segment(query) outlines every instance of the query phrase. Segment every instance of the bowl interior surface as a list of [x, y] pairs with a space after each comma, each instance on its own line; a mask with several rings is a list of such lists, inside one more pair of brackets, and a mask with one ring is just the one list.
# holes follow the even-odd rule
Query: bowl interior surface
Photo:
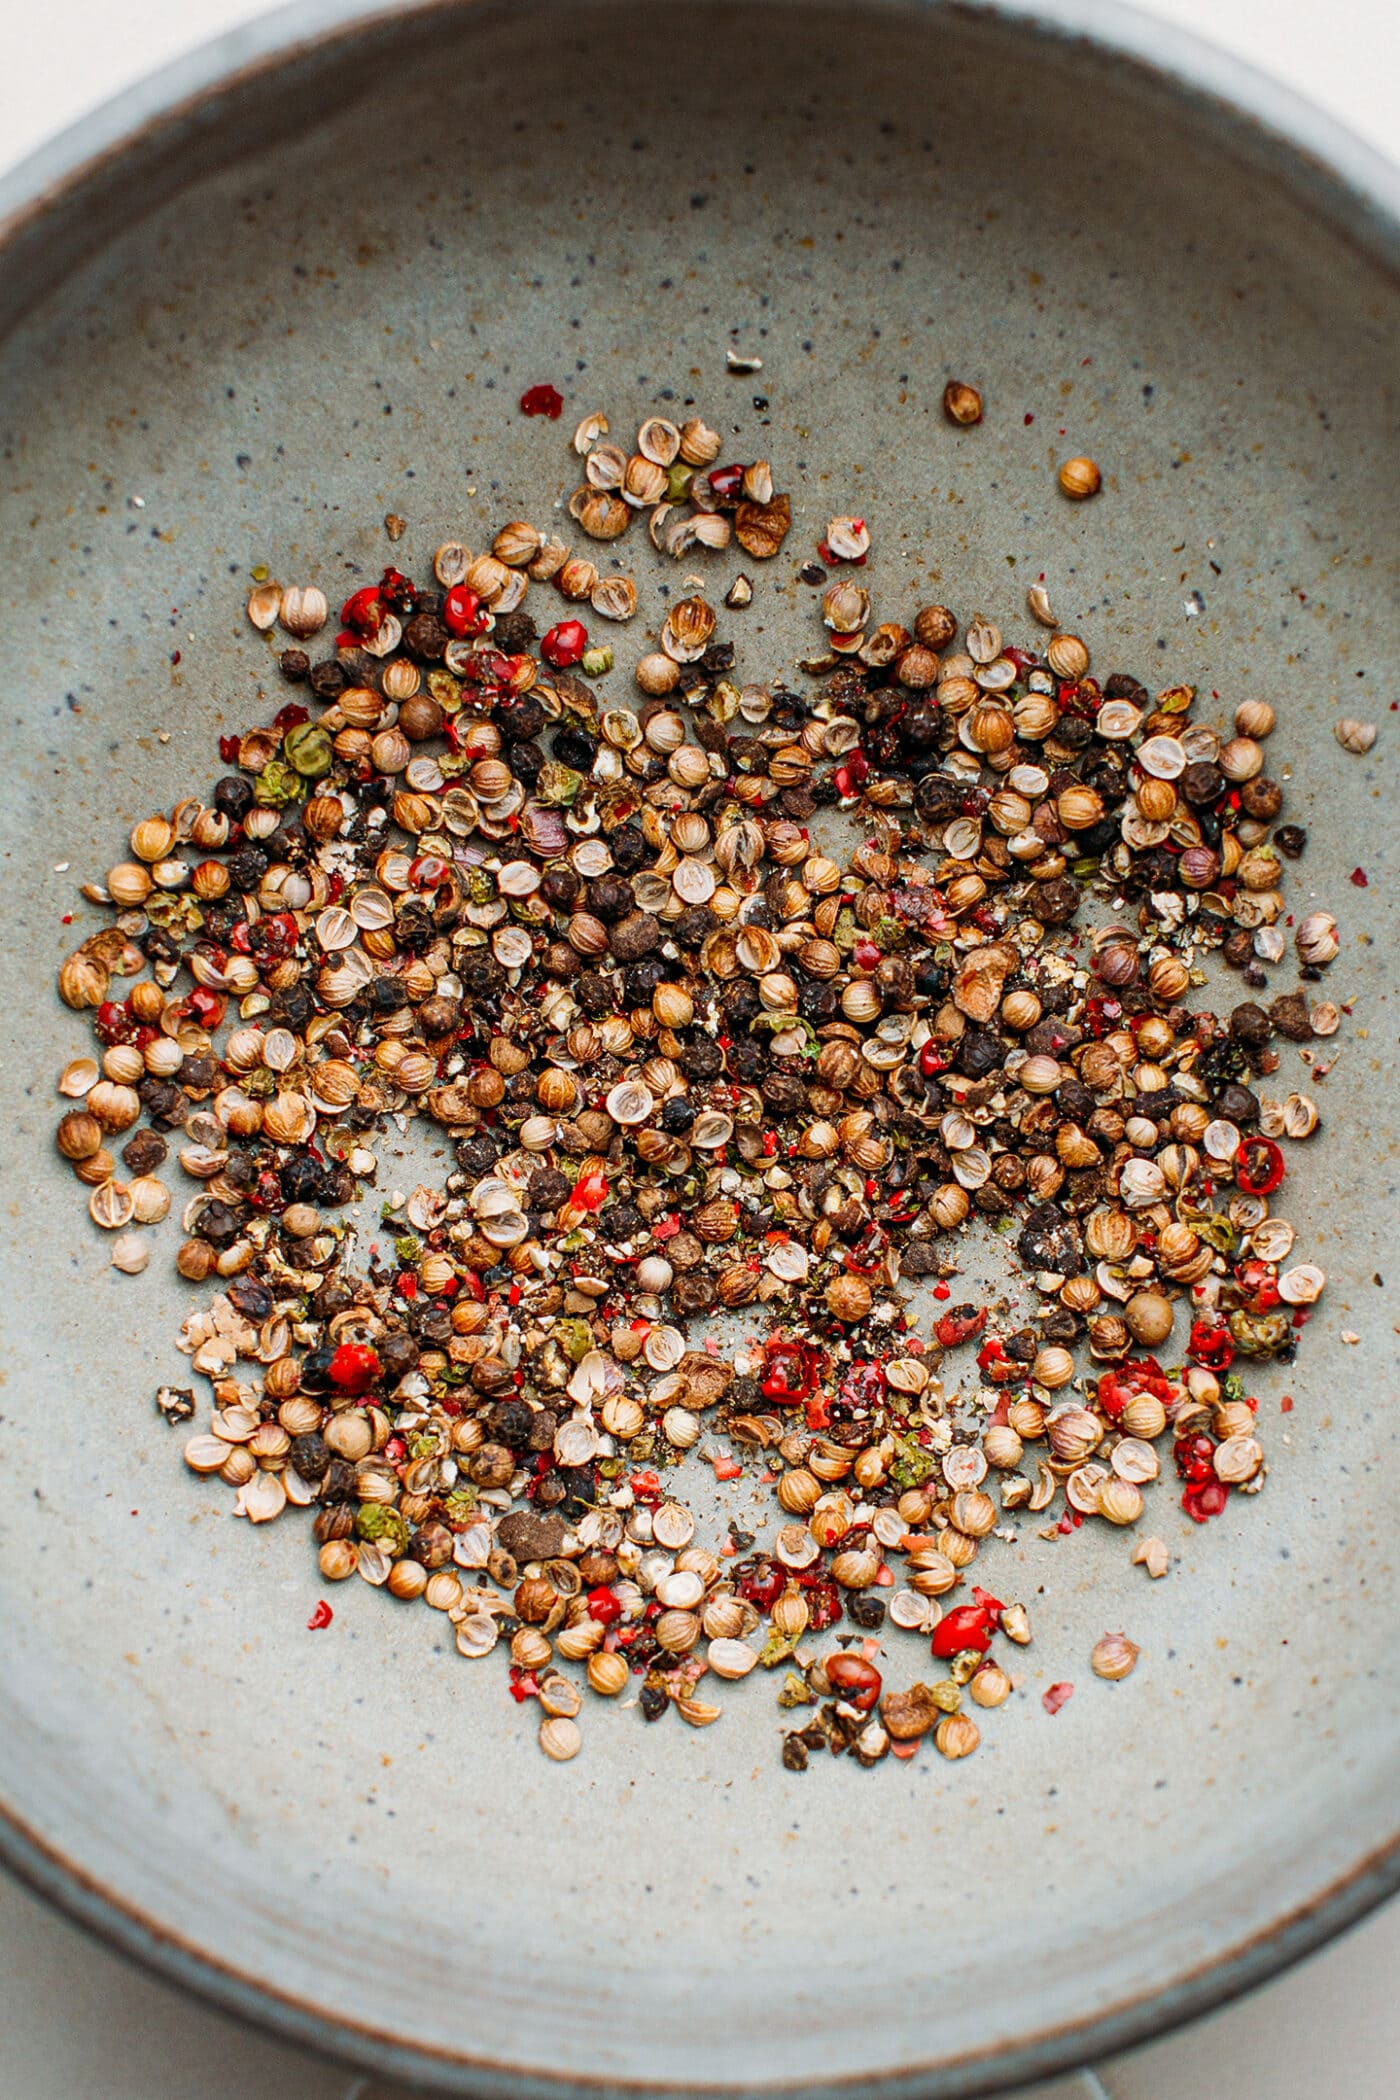
[[[227, 94], [131, 180], [57, 207], [58, 280], [0, 345], [0, 579], [9, 631], [3, 1107], [6, 1368], [0, 1393], [2, 1792], [27, 1868], [80, 1911], [227, 2000], [375, 2061], [484, 2089], [598, 2081], [706, 2089], [860, 2081], [919, 2091], [993, 2083], [1198, 2004], [1305, 1939], [1326, 1891], [1339, 1918], [1382, 1884], [1394, 1825], [1396, 1554], [1384, 1485], [1394, 1461], [1392, 952], [1386, 948], [1395, 842], [1381, 800], [1397, 650], [1394, 275], [1344, 234], [1310, 176], [1222, 114], [1092, 49], [954, 12], [619, 5], [477, 10], [369, 34]], [[1098, 669], [1277, 705], [1269, 760], [1312, 836], [1289, 902], [1336, 909], [1344, 939], [1325, 994], [1352, 1007], [1325, 1085], [1284, 1045], [1277, 1091], [1304, 1085], [1323, 1103], [1326, 1139], [1290, 1153], [1289, 1210], [1332, 1281], [1297, 1364], [1256, 1375], [1270, 1481], [1199, 1531], [1163, 1485], [1142, 1523], [1172, 1547], [1170, 1577], [1150, 1584], [1116, 1531], [997, 1547], [985, 1579], [1033, 1611], [1021, 1695], [987, 1721], [976, 1759], [782, 1770], [771, 1678], [726, 1690], [723, 1723], [703, 1735], [590, 1703], [584, 1756], [549, 1766], [499, 1667], [460, 1663], [443, 1621], [354, 1584], [322, 1635], [305, 1630], [320, 1588], [303, 1524], [236, 1525], [228, 1492], [190, 1477], [151, 1394], [186, 1369], [172, 1338], [191, 1302], [171, 1269], [172, 1226], [143, 1279], [120, 1279], [51, 1145], [56, 1071], [88, 1038], [51, 992], [57, 961], [97, 919], [75, 887], [122, 856], [130, 822], [217, 775], [216, 739], [282, 701], [274, 664], [241, 615], [251, 567], [348, 591], [392, 559], [421, 576], [443, 538], [481, 548], [505, 517], [551, 521], [575, 482], [567, 432], [595, 405], [622, 431], [691, 403], [794, 492], [795, 533], [727, 627], [749, 677], [772, 676], [815, 645], [814, 595], [794, 574], [834, 512], [865, 514], [882, 617], [937, 598], [1025, 631], [1024, 590], [1041, 575]], [[1091, 1642], [1121, 1625], [1145, 1651], [1126, 1685], [1091, 1678]], [[1072, 507], [1055, 490], [1057, 460], [1082, 451], [1104, 466], [1104, 495]], [[682, 581], [634, 532], [620, 549], [653, 608]], [[985, 424], [956, 432], [938, 406], [950, 375], [984, 388]], [[1343, 755], [1330, 732], [1339, 713], [1383, 722], [1370, 758]], [[516, 398], [544, 378], [567, 395], [562, 424], [523, 420]], [[893, 1637], [893, 1681], [924, 1675], [918, 1643]], [[1002, 1291], [1000, 1249], [978, 1242], [968, 1272]], [[385, 1145], [381, 1191], [428, 1162]], [[727, 376], [726, 348], [762, 356], [761, 374]], [[642, 624], [617, 635], [623, 696]], [[1076, 1695], [1051, 1719], [1040, 1696], [1057, 1679]], [[738, 562], [706, 567], [716, 599]]]

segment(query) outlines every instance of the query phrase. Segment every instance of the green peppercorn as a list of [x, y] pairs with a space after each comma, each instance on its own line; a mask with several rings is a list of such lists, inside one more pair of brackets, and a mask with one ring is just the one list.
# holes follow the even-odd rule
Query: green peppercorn
[[332, 738], [321, 724], [308, 722], [291, 727], [284, 737], [283, 746], [286, 759], [298, 775], [305, 779], [319, 778], [330, 770], [334, 756]]
[[357, 1512], [354, 1529], [360, 1538], [380, 1544], [385, 1550], [394, 1555], [401, 1554], [407, 1546], [409, 1535], [408, 1524], [398, 1511], [382, 1504], [361, 1504]]
[[271, 808], [285, 807], [302, 799], [305, 793], [305, 786], [301, 776], [292, 765], [278, 759], [272, 759], [257, 776], [254, 785], [255, 800], [260, 807]]

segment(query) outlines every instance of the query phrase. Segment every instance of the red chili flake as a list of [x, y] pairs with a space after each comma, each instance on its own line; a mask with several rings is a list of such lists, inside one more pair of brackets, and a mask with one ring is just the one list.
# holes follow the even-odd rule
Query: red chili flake
[[1235, 1273], [1236, 1279], [1247, 1298], [1249, 1311], [1260, 1313], [1275, 1309], [1281, 1301], [1274, 1268], [1260, 1259], [1251, 1259], [1237, 1266]]
[[334, 1616], [333, 1609], [325, 1599], [318, 1602], [307, 1622], [308, 1630], [316, 1631], [322, 1630], [331, 1624]]
[[1353, 886], [1364, 889], [1368, 887], [1368, 878], [1363, 868], [1357, 867], [1352, 873], [1349, 879]]
[[543, 416], [550, 420], [557, 420], [561, 414], [564, 404], [563, 396], [551, 383], [538, 383], [528, 388], [520, 397], [519, 406], [522, 413], [528, 417]]
[[599, 1169], [578, 1177], [569, 1200], [573, 1206], [586, 1212], [594, 1212], [600, 1209], [607, 1200], [609, 1187], [606, 1175]]
[[1152, 1395], [1165, 1405], [1172, 1399], [1173, 1389], [1156, 1359], [1149, 1357], [1126, 1363], [1101, 1375], [1096, 1387], [1096, 1405], [1115, 1422], [1120, 1417], [1129, 1399], [1145, 1394]]
[[587, 1600], [589, 1615], [602, 1625], [610, 1625], [621, 1616], [622, 1605], [612, 1589], [605, 1585], [601, 1585], [589, 1591]]
[[1023, 417], [1023, 424], [1027, 427], [1033, 424], [1035, 418], [1033, 412], [1026, 412]]
[[103, 1046], [112, 1047], [132, 1041], [135, 1031], [135, 1025], [125, 1002], [106, 1000], [97, 1009], [94, 1021], [94, 1032]]
[[61, 921], [62, 925], [69, 925], [73, 923], [74, 915], [71, 913], [62, 914]]
[[1286, 1394], [1281, 1397], [1280, 1406], [1280, 1411], [1285, 1414], [1293, 1412], [1295, 1403], [1292, 1395]]
[[408, 613], [413, 611], [417, 602], [417, 592], [411, 580], [391, 564], [383, 571], [379, 586], [380, 596], [398, 613]]
[[940, 1301], [946, 1301], [951, 1295], [950, 1287], [946, 1282], [940, 1281], [933, 1287], [933, 1296]]
[[365, 1344], [343, 1343], [333, 1353], [328, 1368], [328, 1373], [333, 1384], [342, 1392], [361, 1394], [368, 1390], [380, 1372], [380, 1363], [376, 1352]]
[[951, 1349], [979, 1334], [986, 1327], [987, 1313], [985, 1306], [974, 1313], [971, 1309], [957, 1310], [944, 1315], [935, 1323], [935, 1335], [944, 1349]]
[[656, 1472], [651, 1470], [635, 1472], [631, 1477], [630, 1483], [634, 1496], [640, 1501], [656, 1500], [661, 1492], [661, 1481]]
[[1228, 1369], [1234, 1358], [1234, 1341], [1226, 1326], [1202, 1319], [1193, 1324], [1188, 1345], [1188, 1354], [1199, 1363], [1211, 1369]]
[[555, 668], [568, 668], [580, 662], [588, 644], [587, 632], [582, 623], [576, 620], [569, 620], [557, 624], [546, 633], [540, 645], [541, 653], [549, 664]]
[[711, 1461], [717, 1483], [742, 1477], [742, 1467], [728, 1454], [717, 1453], [712, 1455]]
[[934, 1630], [932, 1637], [931, 1652], [936, 1659], [948, 1659], [962, 1651], [971, 1650], [984, 1654], [995, 1630], [991, 1613], [979, 1604], [955, 1608], [947, 1613]]
[[355, 592], [344, 602], [340, 617], [354, 641], [376, 635], [383, 621], [383, 608], [377, 587], [370, 585]]
[[844, 1653], [829, 1658], [822, 1664], [826, 1677], [839, 1696], [862, 1712], [869, 1712], [878, 1701], [882, 1688], [881, 1674], [870, 1661], [854, 1654]]
[[1208, 1519], [1222, 1514], [1227, 1504], [1229, 1493], [1228, 1485], [1217, 1480], [1212, 1480], [1199, 1486], [1188, 1487], [1183, 1493], [1180, 1505], [1196, 1523], [1205, 1523]]
[[410, 1271], [403, 1271], [396, 1277], [396, 1291], [406, 1300], [413, 1301], [418, 1294], [419, 1280], [416, 1274]]
[[178, 666], [182, 659], [182, 652], [177, 649], [171, 655], [170, 659], [172, 666]]
[[480, 595], [462, 583], [450, 587], [444, 598], [442, 612], [443, 623], [454, 637], [463, 638], [480, 634], [484, 631], [488, 615], [483, 611]]
[[711, 471], [707, 477], [712, 491], [722, 501], [734, 500], [739, 496], [746, 467], [741, 464], [731, 464]]
[[1073, 1685], [1067, 1682], [1060, 1682], [1049, 1687], [1042, 1697], [1042, 1704], [1047, 1714], [1054, 1715], [1066, 1704], [1073, 1694]]
[[1214, 1480], [1214, 1461], [1215, 1445], [1210, 1437], [1204, 1433], [1179, 1439], [1174, 1448], [1174, 1461], [1178, 1475], [1190, 1487], [1200, 1487]]
[[236, 734], [220, 735], [218, 742], [220, 760], [225, 763], [234, 763], [238, 760], [241, 740]]
[[818, 1351], [809, 1344], [775, 1339], [766, 1344], [765, 1352], [767, 1368], [760, 1387], [764, 1397], [781, 1402], [795, 1402], [807, 1399], [816, 1384], [821, 1360]]
[[509, 1690], [512, 1697], [517, 1703], [525, 1703], [529, 1698], [537, 1696], [539, 1691], [539, 1683], [533, 1672], [521, 1670], [513, 1666], [510, 1672]]
[[227, 999], [221, 994], [212, 992], [203, 987], [198, 987], [185, 1002], [190, 1013], [207, 1029], [211, 1031], [221, 1025], [227, 1010]]

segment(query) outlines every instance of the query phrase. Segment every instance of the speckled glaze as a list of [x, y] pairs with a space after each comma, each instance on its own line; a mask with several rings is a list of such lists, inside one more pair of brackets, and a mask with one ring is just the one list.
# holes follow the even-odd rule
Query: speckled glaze
[[[1320, 1941], [1396, 1884], [1396, 1510], [1393, 914], [1397, 504], [1394, 228], [1312, 160], [1142, 67], [1032, 26], [954, 10], [620, 4], [407, 13], [290, 53], [152, 124], [94, 171], [17, 210], [0, 263], [0, 582], [7, 633], [3, 985], [4, 1383], [0, 1390], [0, 1851], [37, 1886], [144, 1960], [293, 2036], [451, 2089], [538, 2097], [651, 2089], [957, 2094], [1048, 2072], [1197, 2011]], [[444, 536], [479, 545], [504, 514], [545, 518], [571, 485], [566, 431], [516, 414], [520, 388], [545, 377], [623, 426], [687, 398], [775, 460], [799, 524], [732, 631], [750, 668], [777, 668], [810, 642], [811, 599], [792, 572], [834, 509], [868, 516], [882, 608], [934, 594], [1019, 624], [1025, 586], [1041, 574], [1102, 667], [1276, 702], [1271, 752], [1313, 837], [1292, 894], [1336, 908], [1345, 938], [1327, 990], [1355, 1007], [1322, 1098], [1329, 1141], [1297, 1154], [1291, 1209], [1333, 1282], [1298, 1367], [1259, 1374], [1269, 1488], [1202, 1532], [1159, 1490], [1147, 1518], [1177, 1556], [1168, 1580], [1149, 1585], [1118, 1532], [1004, 1549], [986, 1565], [1035, 1620], [1022, 1696], [988, 1720], [976, 1759], [782, 1771], [771, 1680], [726, 1688], [724, 1722], [704, 1735], [590, 1707], [582, 1758], [550, 1767], [497, 1667], [459, 1662], [438, 1619], [357, 1585], [335, 1592], [332, 1629], [306, 1632], [318, 1587], [306, 1528], [236, 1524], [228, 1494], [188, 1476], [150, 1395], [182, 1368], [170, 1226], [144, 1279], [119, 1279], [51, 1147], [53, 1076], [87, 1036], [50, 992], [58, 959], [90, 921], [75, 885], [117, 858], [129, 822], [217, 771], [215, 736], [256, 717], [278, 680], [240, 610], [252, 564], [336, 589], [379, 571], [388, 509], [410, 520], [396, 559], [420, 571]], [[1054, 462], [1079, 450], [1102, 462], [1105, 494], [1074, 508], [1055, 493]], [[1129, 1683], [1095, 1682], [1088, 1648], [1121, 1625], [1144, 1649]], [[937, 406], [950, 374], [984, 388], [985, 425], [954, 432]], [[1381, 721], [1375, 752], [1345, 758], [1329, 732], [1339, 712]], [[759, 378], [725, 377], [728, 345], [763, 355]], [[1077, 1688], [1053, 1720], [1038, 1696], [1056, 1678]], [[1142, 28], [1095, 10], [1121, 45]]]

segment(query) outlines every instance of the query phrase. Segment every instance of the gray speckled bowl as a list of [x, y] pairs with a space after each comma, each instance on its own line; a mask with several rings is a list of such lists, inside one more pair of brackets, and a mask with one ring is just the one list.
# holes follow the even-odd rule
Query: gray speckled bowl
[[[7, 637], [0, 1796], [7, 1859], [78, 1917], [224, 2004], [368, 2063], [463, 2091], [577, 2094], [624, 2087], [930, 2094], [1001, 2084], [1124, 2043], [1264, 1976], [1364, 1910], [1396, 1882], [1392, 826], [1384, 796], [1397, 665], [1394, 230], [1378, 170], [1258, 86], [1171, 46], [1170, 63], [1270, 111], [1309, 151], [1121, 55], [1150, 33], [1130, 16], [1093, 9], [1119, 56], [1029, 25], [959, 10], [624, 4], [432, 11], [297, 42], [302, 16], [233, 45], [212, 89], [207, 61], [68, 141], [20, 183], [0, 266]], [[1260, 1500], [1197, 1532], [1162, 1490], [1150, 1514], [1177, 1556], [1154, 1586], [1120, 1534], [1026, 1540], [997, 1563], [997, 1589], [1031, 1601], [1038, 1639], [978, 1758], [785, 1774], [769, 1682], [736, 1688], [718, 1729], [645, 1728], [634, 1711], [590, 1713], [585, 1756], [567, 1770], [539, 1758], [497, 1668], [462, 1665], [445, 1647], [441, 1621], [342, 1590], [332, 1629], [305, 1630], [317, 1592], [310, 1542], [297, 1522], [252, 1532], [183, 1469], [154, 1384], [182, 1369], [170, 1339], [183, 1306], [163, 1254], [143, 1280], [120, 1280], [49, 1147], [56, 1069], [85, 1039], [49, 991], [78, 880], [114, 859], [134, 817], [215, 772], [215, 735], [245, 722], [270, 663], [239, 609], [251, 564], [330, 585], [375, 573], [387, 554], [379, 518], [411, 521], [399, 558], [420, 566], [449, 532], [478, 545], [503, 513], [542, 516], [570, 484], [566, 429], [515, 412], [521, 385], [547, 376], [620, 422], [690, 394], [778, 461], [799, 499], [794, 550], [857, 508], [874, 530], [871, 580], [888, 596], [946, 594], [1012, 625], [1029, 580], [1045, 574], [1098, 664], [1268, 696], [1281, 715], [1270, 762], [1296, 775], [1296, 814], [1313, 827], [1294, 893], [1343, 915], [1331, 994], [1355, 1007], [1323, 1088], [1329, 1142], [1299, 1154], [1294, 1179], [1307, 1241], [1333, 1275], [1296, 1371], [1259, 1378], [1273, 1474]], [[809, 634], [810, 599], [775, 563], [740, 629], [749, 662], [790, 658]], [[1127, 1627], [1145, 1658], [1128, 1684], [1089, 1675], [1087, 1649], [1105, 1627]], [[1103, 463], [1106, 490], [1072, 508], [1055, 494], [1053, 466], [1086, 449]], [[950, 373], [985, 389], [982, 428], [956, 432], [938, 396]], [[1383, 722], [1370, 759], [1346, 759], [1329, 727], [1340, 711]], [[728, 378], [727, 346], [763, 355], [760, 379]], [[1076, 1696], [1052, 1721], [1038, 1695], [1055, 1678]]]

